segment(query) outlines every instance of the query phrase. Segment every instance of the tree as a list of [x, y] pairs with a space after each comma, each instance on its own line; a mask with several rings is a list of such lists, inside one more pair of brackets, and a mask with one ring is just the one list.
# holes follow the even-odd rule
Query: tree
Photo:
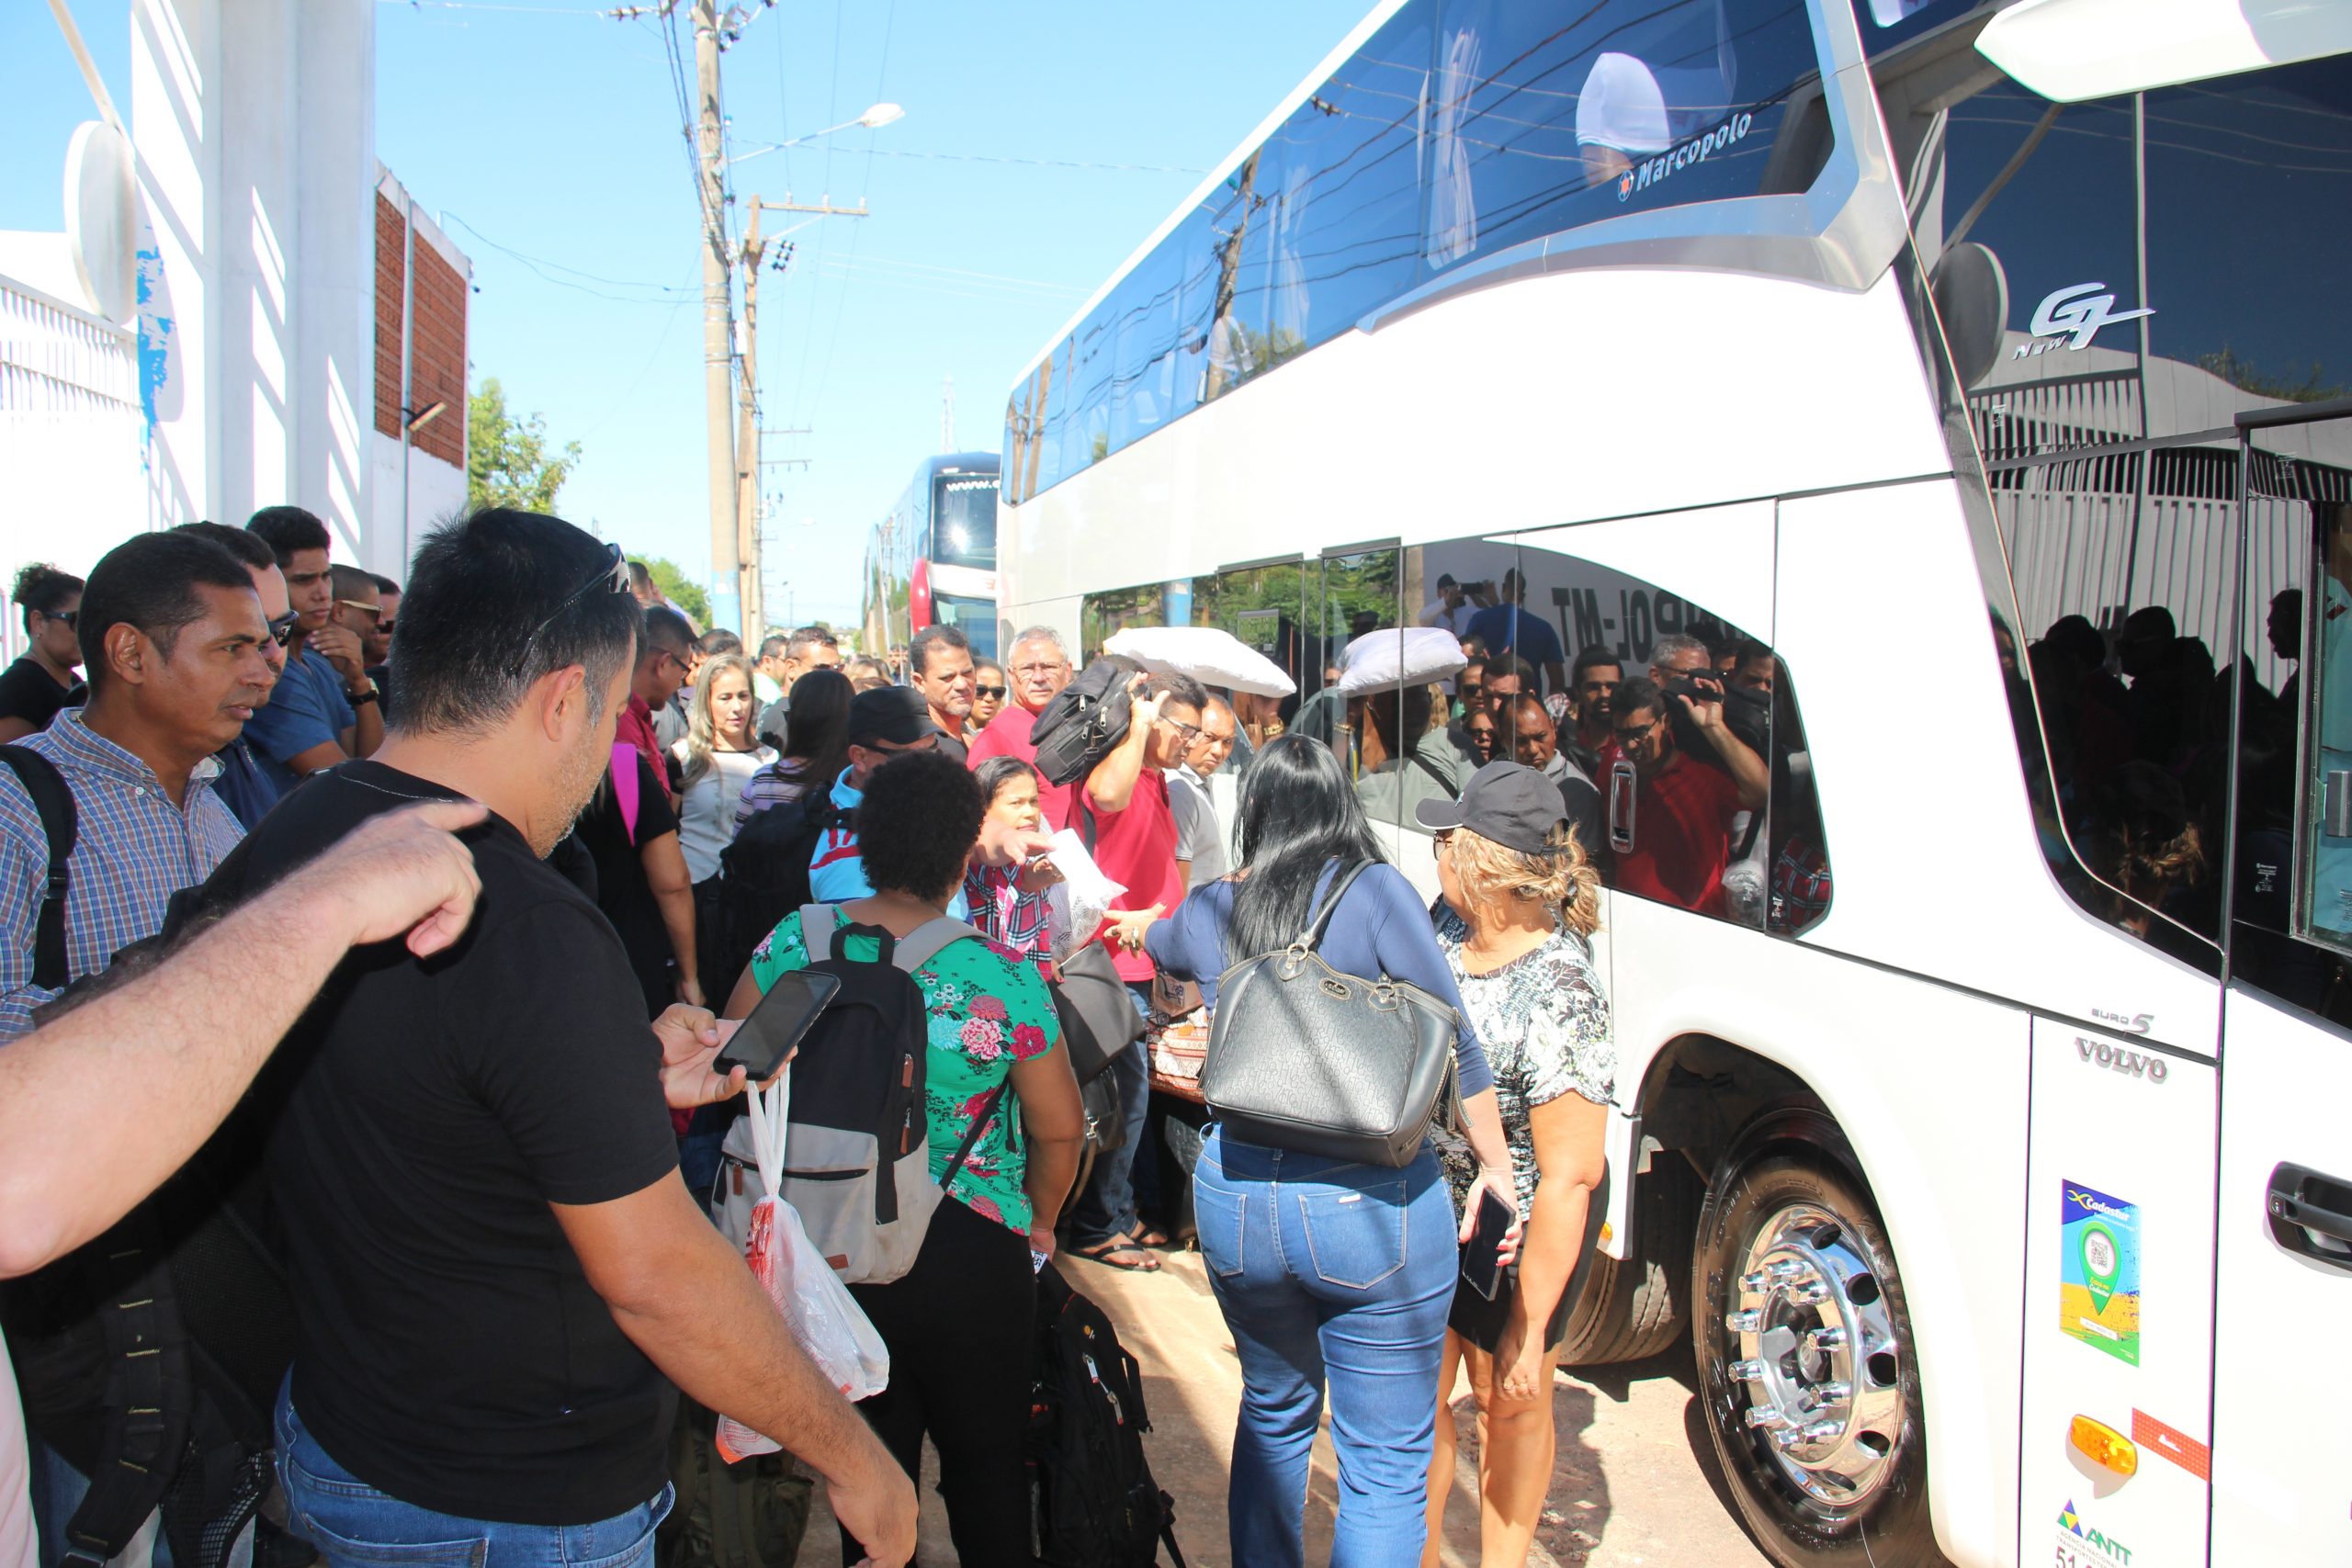
[[581, 443], [572, 440], [550, 454], [542, 414], [518, 419], [508, 414], [503, 389], [498, 379], [491, 377], [469, 400], [469, 502], [472, 507], [501, 506], [553, 513], [560, 490], [582, 459]]
[[708, 626], [710, 618], [707, 599], [704, 590], [676, 565], [665, 558], [639, 557], [639, 560], [646, 566], [658, 590], [669, 600], [685, 611], [698, 625]]

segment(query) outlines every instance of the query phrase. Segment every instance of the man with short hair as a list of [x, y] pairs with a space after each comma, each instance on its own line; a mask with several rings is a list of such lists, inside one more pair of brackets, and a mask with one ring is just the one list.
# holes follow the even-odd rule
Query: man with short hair
[[488, 508], [434, 532], [416, 559], [392, 661], [403, 696], [401, 723], [378, 756], [338, 770], [279, 805], [219, 883], [226, 898], [257, 890], [367, 819], [413, 800], [475, 798], [491, 817], [466, 833], [482, 889], [475, 922], [460, 943], [427, 962], [389, 943], [341, 969], [298, 1024], [254, 1094], [266, 1117], [266, 1165], [297, 1323], [291, 1371], [275, 1415], [292, 1526], [338, 1563], [400, 1561], [421, 1541], [458, 1541], [524, 1564], [585, 1559], [642, 1565], [669, 1500], [667, 1453], [677, 1390], [778, 1438], [831, 1481], [834, 1509], [877, 1562], [903, 1564], [912, 1550], [916, 1503], [903, 1472], [792, 1338], [774, 1303], [679, 1180], [670, 1113], [741, 1090], [710, 1068], [725, 1031], [705, 1010], [675, 1007], [648, 1027], [624, 951], [593, 902], [544, 863], [611, 766], [613, 714], [638, 686], [637, 636], [668, 612], [641, 610], [627, 592], [618, 551], [555, 517]]
[[1544, 615], [1528, 613], [1523, 607], [1527, 588], [1526, 579], [1517, 567], [1503, 574], [1498, 603], [1476, 614], [1467, 629], [1479, 637], [1490, 658], [1511, 652], [1543, 671], [1549, 691], [1564, 690], [1566, 684], [1564, 654], [1558, 633]]
[[780, 695], [773, 702], [763, 696], [759, 726], [761, 739], [782, 754], [787, 749], [790, 693], [801, 676], [816, 669], [843, 669], [843, 659], [836, 636], [823, 626], [808, 625], [786, 634], [774, 634], [763, 644], [762, 667], [769, 671]]
[[[1011, 646], [1007, 661], [1011, 700], [970, 743], [968, 761], [974, 767], [993, 755], [1012, 755], [1034, 765], [1037, 750], [1031, 739], [1037, 715], [1069, 682], [1072, 675], [1071, 660], [1057, 633], [1047, 626], [1034, 626], [1018, 633]], [[1073, 785], [1041, 780], [1039, 784], [1040, 808], [1047, 830], [1057, 830], [1069, 825], [1074, 795]]]
[[753, 670], [754, 694], [763, 712], [783, 703], [788, 687], [786, 680], [790, 637], [786, 633], [772, 632], [761, 641]]
[[[1145, 948], [1145, 932], [1181, 900], [1187, 890], [1176, 859], [1177, 837], [1165, 772], [1182, 765], [1201, 733], [1207, 695], [1197, 681], [1181, 672], [1140, 672], [1131, 682], [1132, 703], [1127, 734], [1088, 775], [1076, 807], [1078, 827], [1103, 875], [1124, 887], [1099, 933], [1141, 1013], [1148, 1017], [1150, 985], [1157, 969]], [[1080, 1255], [1115, 1268], [1149, 1271], [1159, 1267], [1151, 1237], [1142, 1231], [1131, 1179], [1148, 1101], [1148, 1064], [1140, 1039], [1114, 1057], [1111, 1069], [1116, 1076], [1126, 1134], [1120, 1146], [1099, 1158], [1072, 1211], [1073, 1243]]]
[[375, 576], [357, 568], [338, 563], [331, 566], [329, 581], [334, 596], [330, 623], [352, 633], [359, 641], [363, 664], [380, 663], [388, 652], [388, 645], [380, 635], [381, 608]]
[[1507, 728], [1507, 710], [1521, 694], [1535, 694], [1535, 671], [1528, 662], [1513, 656], [1497, 655], [1487, 666], [1483, 690], [1487, 709], [1496, 716], [1498, 728]]
[[[1615, 853], [1616, 888], [1702, 913], [1723, 913], [1723, 880], [1729, 860], [1732, 820], [1740, 811], [1760, 809], [1769, 796], [1770, 774], [1764, 761], [1727, 728], [1722, 700], [1669, 699], [1655, 682], [1636, 677], [1619, 685], [1612, 699], [1614, 734], [1623, 755], [1634, 764], [1636, 775], [1632, 845]], [[1691, 729], [1713, 748], [1724, 765], [1712, 767], [1680, 750], [1668, 702], [1678, 702]]]
[[1605, 852], [1602, 801], [1595, 781], [1559, 749], [1557, 729], [1545, 704], [1528, 694], [1514, 700], [1508, 713], [1506, 731], [1511, 737], [1512, 760], [1543, 774], [1559, 789], [1566, 815], [1589, 857], [1598, 857]]
[[1233, 753], [1238, 730], [1236, 711], [1224, 697], [1212, 694], [1201, 710], [1200, 731], [1184, 752], [1182, 764], [1167, 772], [1166, 779], [1177, 835], [1176, 856], [1188, 890], [1222, 878], [1231, 870], [1226, 830], [1213, 800], [1208, 781]]
[[973, 705], [977, 672], [968, 637], [958, 627], [944, 624], [928, 626], [915, 634], [909, 647], [908, 662], [911, 685], [923, 694], [932, 723], [941, 734], [937, 748], [961, 763], [968, 762], [969, 750], [962, 736]]
[[[1445, 629], [1459, 639], [1468, 630], [1473, 620], [1487, 603], [1479, 584], [1464, 588], [1451, 573], [1440, 575], [1436, 584], [1436, 597], [1422, 609], [1418, 625]], [[1477, 595], [1477, 603], [1472, 603], [1474, 591]]]
[[659, 604], [643, 612], [642, 634], [627, 703], [616, 723], [616, 740], [636, 746], [644, 753], [668, 794], [668, 763], [655, 728], [655, 714], [668, 706], [691, 672], [694, 635], [683, 615]]
[[370, 652], [371, 662], [367, 672], [379, 693], [379, 705], [387, 729], [393, 722], [393, 698], [389, 671], [389, 653], [390, 642], [396, 631], [397, 614], [401, 595], [400, 585], [393, 579], [375, 573], [372, 579], [378, 590], [379, 611], [376, 625], [377, 637]]
[[379, 694], [367, 674], [364, 650], [356, 635], [334, 622], [335, 596], [329, 560], [330, 535], [322, 520], [300, 506], [279, 504], [256, 512], [245, 526], [270, 546], [285, 580], [295, 615], [283, 678], [246, 733], [267, 776], [282, 796], [306, 777], [355, 757], [369, 755], [383, 738]]
[[[256, 534], [210, 521], [178, 525], [172, 531], [217, 543], [246, 569], [271, 634], [260, 650], [271, 672], [272, 692], [283, 677], [286, 657], [283, 639], [292, 637], [294, 619], [282, 573], [276, 564], [274, 552]], [[279, 790], [264, 771], [251, 743], [243, 734], [215, 755], [221, 767], [213, 783], [213, 790], [248, 831], [279, 799]]]
[[1702, 639], [1685, 634], [1670, 633], [1659, 637], [1653, 645], [1649, 678], [1663, 688], [1682, 676], [1713, 671], [1713, 660], [1709, 646]]
[[[874, 896], [859, 852], [855, 816], [866, 782], [874, 771], [898, 753], [939, 750], [944, 741], [921, 694], [910, 688], [892, 686], [857, 694], [850, 704], [847, 727], [849, 765], [831, 784], [831, 800], [837, 812], [835, 823], [820, 837], [810, 861], [811, 897], [834, 905]], [[958, 919], [966, 918], [967, 908], [959, 886], [948, 912]]]
[[1611, 647], [1595, 644], [1579, 650], [1571, 673], [1571, 692], [1576, 703], [1576, 729], [1573, 735], [1561, 737], [1562, 749], [1587, 776], [1598, 780], [1605, 759], [1611, 757], [1614, 736], [1611, 725], [1612, 695], [1623, 678], [1620, 657]]

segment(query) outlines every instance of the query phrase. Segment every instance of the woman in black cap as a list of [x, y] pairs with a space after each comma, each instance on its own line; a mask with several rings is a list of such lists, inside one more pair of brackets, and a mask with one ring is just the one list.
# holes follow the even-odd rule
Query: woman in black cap
[[[1615, 1062], [1607, 1006], [1587, 942], [1598, 924], [1600, 879], [1564, 819], [1560, 790], [1535, 770], [1507, 761], [1478, 769], [1458, 802], [1423, 802], [1416, 814], [1433, 831], [1442, 894], [1436, 933], [1491, 1067], [1525, 1231], [1519, 1261], [1506, 1268], [1491, 1301], [1464, 1281], [1456, 1286], [1438, 1392], [1438, 1437], [1429, 1479], [1429, 1529], [1422, 1563], [1434, 1564], [1454, 1471], [1453, 1431], [1447, 1402], [1458, 1364], [1466, 1361], [1478, 1416], [1481, 1562], [1494, 1568], [1525, 1562], [1552, 1475], [1555, 1444], [1551, 1399], [1553, 1366], [1591, 1238], [1594, 1198], [1605, 1172], [1604, 1137]], [[1469, 1150], [1441, 1131], [1438, 1154], [1458, 1203], [1468, 1204], [1478, 1168]]]

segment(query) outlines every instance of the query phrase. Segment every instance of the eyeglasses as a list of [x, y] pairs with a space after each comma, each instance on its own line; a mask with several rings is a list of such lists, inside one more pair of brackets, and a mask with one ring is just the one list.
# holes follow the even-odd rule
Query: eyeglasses
[[1161, 721], [1178, 732], [1181, 743], [1187, 749], [1204, 733], [1202, 727], [1163, 717]]
[[338, 599], [334, 602], [339, 605], [360, 611], [379, 622], [379, 629], [381, 629], [381, 612], [379, 604], [345, 599]]
[[1662, 720], [1654, 719], [1646, 722], [1629, 726], [1615, 727], [1612, 732], [1621, 744], [1630, 744], [1645, 739], [1657, 728]]
[[526, 642], [525, 656], [526, 660], [537, 637], [577, 602], [602, 585], [614, 593], [625, 595], [630, 593], [630, 581], [626, 558], [619, 545], [608, 542], [605, 547], [606, 558], [605, 566], [564, 598], [550, 614], [536, 626]]
[[1006, 696], [1008, 688], [1003, 685], [975, 685], [975, 694], [977, 697], [997, 700], [1001, 700]]
[[280, 647], [288, 646], [299, 625], [300, 612], [289, 611], [266, 622], [269, 636]]

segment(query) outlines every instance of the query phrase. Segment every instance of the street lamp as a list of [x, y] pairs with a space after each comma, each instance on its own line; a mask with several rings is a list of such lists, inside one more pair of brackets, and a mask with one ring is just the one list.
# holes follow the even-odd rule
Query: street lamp
[[728, 160], [731, 165], [768, 152], [792, 148], [853, 128], [877, 129], [893, 123], [905, 117], [905, 111], [900, 105], [889, 102], [877, 102], [853, 119], [734, 155]]

